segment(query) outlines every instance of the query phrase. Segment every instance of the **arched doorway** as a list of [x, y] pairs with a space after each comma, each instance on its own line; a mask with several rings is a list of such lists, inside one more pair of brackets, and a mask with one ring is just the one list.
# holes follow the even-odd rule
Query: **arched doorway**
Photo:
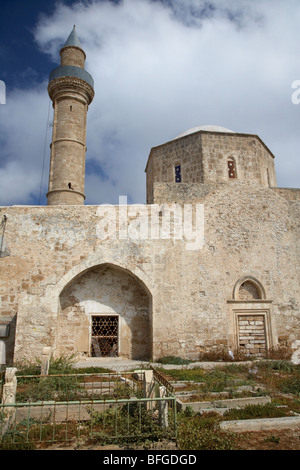
[[96, 357], [121, 356], [129, 359], [148, 360], [152, 357], [152, 334], [151, 295], [142, 281], [129, 271], [111, 264], [102, 264], [88, 269], [79, 275], [64, 288], [60, 295], [60, 304], [58, 324], [57, 349], [61, 353], [71, 352], [86, 356]]

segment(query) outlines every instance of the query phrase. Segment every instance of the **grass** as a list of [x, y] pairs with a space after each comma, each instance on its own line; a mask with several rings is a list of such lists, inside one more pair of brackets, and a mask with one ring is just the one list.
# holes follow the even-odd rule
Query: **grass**
[[[95, 399], [99, 400], [111, 398], [112, 399], [130, 398], [133, 392], [128, 385], [120, 384], [117, 375], [108, 369], [100, 367], [74, 368], [73, 364], [74, 356], [62, 356], [57, 358], [51, 358], [49, 370], [49, 375], [45, 377], [40, 376], [40, 361], [28, 363], [16, 364], [17, 369], [18, 383], [16, 401], [20, 403], [31, 401], [47, 401], [51, 400], [60, 401], [79, 401], [85, 399]], [[86, 391], [84, 385], [88, 383], [93, 387]], [[105, 382], [109, 382], [113, 385], [106, 387]], [[134, 390], [135, 395], [141, 393], [137, 390]], [[104, 377], [100, 374], [112, 374]]]
[[273, 403], [268, 403], [263, 405], [259, 404], [255, 405], [247, 405], [240, 409], [232, 409], [225, 412], [223, 416], [223, 420], [239, 420], [250, 419], [273, 418], [277, 418], [290, 416], [294, 415], [287, 408], [279, 407]]
[[160, 372], [167, 376], [168, 380], [183, 381], [190, 381], [200, 385], [203, 393], [216, 392], [221, 392], [231, 386], [236, 386], [237, 375], [235, 371], [238, 371], [240, 379], [239, 385], [251, 383], [245, 378], [241, 378], [240, 369], [234, 367], [231, 365], [221, 369], [207, 370], [196, 367], [197, 368], [185, 369], [174, 369], [172, 370], [160, 369]]
[[[74, 368], [74, 364], [73, 366], [75, 357], [73, 355], [67, 356], [64, 355], [54, 359], [53, 356], [50, 361], [49, 371], [49, 375], [81, 374], [86, 373], [86, 374], [111, 372], [109, 369], [101, 367]], [[37, 359], [36, 361], [17, 363], [13, 366], [17, 368], [17, 375], [40, 375], [41, 369], [41, 362]]]
[[[210, 399], [212, 394], [228, 391], [233, 398], [239, 385], [250, 385], [256, 388], [260, 394], [266, 393], [272, 397], [272, 402], [265, 405], [249, 405], [241, 409], [230, 410], [223, 416], [213, 412], [200, 414], [193, 411], [191, 407], [187, 407], [184, 412], [178, 412], [177, 419], [177, 445], [180, 450], [235, 450], [239, 437], [235, 434], [220, 430], [220, 420], [271, 418], [286, 416], [291, 416], [293, 412], [300, 413], [300, 367], [282, 358], [258, 361], [251, 364], [233, 363], [208, 370], [198, 367], [186, 368], [186, 361], [176, 357], [171, 356], [160, 361], [162, 365], [171, 362], [183, 366], [177, 369], [166, 369], [162, 367], [158, 370], [169, 380], [176, 381], [186, 381], [190, 389], [197, 389], [201, 401], [206, 398]], [[168, 439], [168, 433], [162, 432], [158, 425], [155, 412], [150, 414], [143, 408], [133, 407], [130, 411], [120, 408], [117, 412], [113, 410], [105, 416], [100, 413], [92, 413], [89, 425], [93, 427], [94, 436], [98, 443], [102, 444], [115, 442], [121, 445], [149, 445], [153, 442], [163, 438]], [[72, 358], [59, 358], [50, 362], [50, 374], [82, 374], [86, 373], [97, 374], [108, 371], [102, 368], [74, 369], [72, 363]], [[19, 426], [16, 444], [10, 440], [9, 433], [3, 447], [8, 446], [29, 449], [36, 444], [24, 442], [24, 434], [26, 430]], [[30, 429], [32, 441], [36, 438], [36, 433], [42, 432], [43, 439], [52, 435], [53, 427], [49, 424], [42, 426], [38, 423], [34, 423]], [[28, 364], [18, 368], [18, 375], [39, 374], [40, 370], [39, 364]], [[77, 440], [79, 427], [73, 422], [68, 430], [71, 438]], [[80, 424], [80, 438], [87, 441], [89, 437], [89, 431], [86, 425]], [[128, 389], [121, 386], [115, 390], [117, 398], [127, 397]], [[64, 426], [59, 424], [56, 430], [58, 440], [63, 438], [65, 431]], [[130, 431], [131, 439], [121, 437], [121, 432], [125, 425]], [[55, 382], [49, 387], [51, 391], [59, 389], [63, 383]], [[28, 394], [25, 386], [22, 391], [25, 399]], [[116, 422], [119, 431], [118, 435], [114, 436]], [[67, 380], [77, 380], [75, 376]]]
[[182, 365], [186, 365], [191, 363], [192, 361], [175, 356], [164, 356], [156, 361], [157, 363], [164, 364]]
[[220, 415], [214, 412], [199, 414], [194, 414], [189, 410], [180, 415], [178, 421], [178, 428], [177, 437], [178, 445], [180, 450], [234, 450], [236, 437], [233, 433], [225, 432], [220, 430]]

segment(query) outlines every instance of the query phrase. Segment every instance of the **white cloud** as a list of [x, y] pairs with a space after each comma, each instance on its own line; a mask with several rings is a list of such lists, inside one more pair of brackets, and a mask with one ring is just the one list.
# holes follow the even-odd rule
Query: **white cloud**
[[[145, 180], [144, 171], [150, 148], [171, 139], [186, 129], [203, 124], [215, 124], [241, 132], [257, 133], [276, 156], [277, 179], [280, 186], [299, 187], [298, 158], [299, 136], [298, 127], [300, 107], [292, 104], [292, 82], [300, 77], [300, 69], [298, 48], [299, 36], [300, 4], [296, 1], [287, 1], [220, 0], [216, 1], [192, 0], [153, 1], [147, 0], [124, 0], [117, 5], [107, 1], [82, 2], [71, 6], [58, 5], [51, 18], [44, 16], [37, 25], [35, 38], [40, 48], [58, 64], [59, 49], [66, 39], [74, 23], [87, 55], [86, 68], [94, 77], [96, 94], [88, 112], [86, 193], [88, 203], [117, 202], [120, 194], [125, 194], [134, 202], [145, 202]], [[26, 184], [23, 191], [24, 201], [30, 200], [30, 194], [39, 189], [37, 164], [40, 160], [42, 141], [34, 136], [37, 129], [41, 135], [45, 133], [41, 102], [44, 116], [47, 111], [46, 85], [43, 100], [41, 90], [28, 90], [10, 97], [16, 108], [24, 109], [30, 95], [31, 109], [39, 105], [38, 116], [22, 121], [10, 114], [6, 125], [12, 130], [21, 126], [20, 139], [29, 134], [28, 147], [22, 157], [13, 135], [7, 134], [5, 155], [10, 154], [22, 166], [25, 159], [32, 184]], [[13, 192], [7, 192], [7, 201], [15, 202]], [[94, 168], [101, 168], [100, 172], [90, 172]]]
[[[51, 131], [47, 129], [49, 104], [50, 100], [45, 93], [48, 83], [43, 83], [37, 89], [13, 90], [8, 96], [5, 105], [0, 108], [1, 133], [0, 140], [1, 154], [0, 177], [0, 205], [21, 204], [30, 204], [39, 197], [43, 164], [45, 160], [45, 174], [48, 170], [47, 165], [47, 157], [49, 153], [49, 137], [51, 140]], [[49, 135], [45, 150], [46, 132]], [[43, 192], [46, 189], [44, 184]]]

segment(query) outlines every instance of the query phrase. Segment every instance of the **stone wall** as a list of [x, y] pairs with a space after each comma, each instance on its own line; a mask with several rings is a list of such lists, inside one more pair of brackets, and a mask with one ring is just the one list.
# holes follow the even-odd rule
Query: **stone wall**
[[[209, 184], [222, 183], [233, 184], [236, 180], [240, 181], [254, 183], [263, 187], [276, 186], [276, 177], [274, 165], [274, 156], [258, 137], [254, 135], [200, 131], [195, 133], [182, 137], [153, 148], [150, 153], [146, 169], [147, 179], [147, 203], [153, 203], [153, 188], [155, 183], [175, 183], [175, 166], [181, 165], [181, 182], [186, 184], [201, 183]], [[227, 163], [229, 158], [234, 159], [236, 170], [236, 179], [228, 178], [228, 167]]]
[[[195, 185], [155, 185], [155, 199], [157, 205], [144, 206], [150, 227], [154, 208], [156, 225], [164, 216], [159, 202], [174, 203], [184, 194], [183, 202], [204, 205], [204, 245], [197, 250], [189, 249], [185, 238], [176, 238], [176, 231], [171, 230], [170, 236], [151, 237], [151, 232], [139, 231], [141, 220], [134, 206], [128, 206], [126, 229], [119, 225], [120, 217], [124, 221], [124, 208], [110, 207], [105, 214], [102, 206], [50, 206], [46, 207], [18, 206], [1, 208], [0, 217], [7, 216], [5, 239], [10, 255], [0, 259], [1, 319], [17, 319], [16, 334], [12, 323], [10, 338], [6, 340], [11, 361], [13, 345], [15, 340], [15, 359], [39, 357], [44, 347], [50, 347], [59, 354], [76, 350], [82, 354], [88, 354], [89, 348], [85, 335], [85, 347], [80, 349], [79, 330], [90, 327], [91, 304], [101, 314], [103, 303], [120, 315], [124, 328], [120, 338], [125, 356], [132, 357], [134, 347], [139, 355], [143, 349], [140, 332], [147, 340], [144, 352], [156, 358], [172, 355], [197, 359], [199, 352], [220, 344], [233, 348], [237, 342], [237, 315], [263, 314], [266, 319], [267, 338], [271, 347], [279, 343], [288, 345], [300, 338], [299, 305], [299, 202], [290, 200], [269, 188], [237, 182], [234, 186], [226, 184]], [[263, 299], [234, 298], [234, 288], [239, 280], [249, 279], [262, 286], [265, 294]], [[104, 266], [109, 266], [116, 276], [109, 275], [106, 292], [95, 272], [101, 272]], [[93, 286], [93, 296], [88, 297], [89, 285]], [[113, 298], [120, 299], [121, 291], [123, 300], [116, 303]], [[114, 223], [117, 229], [115, 233], [110, 230]], [[105, 295], [107, 303], [100, 299]], [[132, 283], [125, 285], [130, 277]]]
[[249, 353], [259, 357], [265, 354], [267, 347], [266, 340], [265, 323], [263, 315], [245, 315], [243, 316], [239, 316], [238, 320], [239, 338], [239, 348], [242, 353]]

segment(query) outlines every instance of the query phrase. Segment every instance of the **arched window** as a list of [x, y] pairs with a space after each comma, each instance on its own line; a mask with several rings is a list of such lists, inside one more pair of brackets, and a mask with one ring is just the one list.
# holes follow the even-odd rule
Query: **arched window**
[[235, 160], [233, 158], [229, 158], [227, 161], [228, 173], [228, 177], [232, 179], [235, 178], [236, 178], [236, 167]]
[[175, 165], [175, 181], [176, 183], [181, 182], [181, 165]]

